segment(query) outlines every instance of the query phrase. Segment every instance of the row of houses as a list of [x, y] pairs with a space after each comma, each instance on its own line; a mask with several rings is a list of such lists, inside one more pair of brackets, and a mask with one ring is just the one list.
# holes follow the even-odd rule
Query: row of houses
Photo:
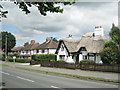
[[35, 40], [31, 40], [31, 43], [28, 45], [19, 47], [15, 47], [10, 51], [13, 51], [9, 54], [13, 54], [17, 53], [19, 57], [19, 58], [23, 59], [22, 58], [28, 59], [26, 58], [31, 59], [31, 55], [36, 54], [55, 54], [56, 49], [58, 45], [58, 43], [54, 41], [53, 41], [51, 37], [50, 37], [46, 39], [46, 41], [41, 44], [35, 42]]
[[40, 45], [33, 40], [31, 40], [31, 44], [24, 47], [16, 47], [12, 49], [12, 53], [19, 53], [19, 57], [22, 58], [31, 58], [31, 55], [36, 54], [57, 54], [57, 60], [63, 60], [70, 63], [74, 63], [79, 62], [84, 59], [93, 60], [97, 61], [95, 62], [97, 63], [101, 63], [101, 58], [98, 54], [103, 48], [104, 47], [104, 43], [109, 40], [108, 39], [104, 34], [104, 31], [102, 27], [100, 26], [96, 26], [94, 30], [94, 32], [91, 32], [84, 34], [81, 38], [77, 39], [71, 37], [73, 36], [66, 37], [68, 38], [63, 38], [59, 40], [59, 43], [56, 43], [56, 42], [51, 39], [53, 38], [47, 38], [46, 41], [41, 44]]

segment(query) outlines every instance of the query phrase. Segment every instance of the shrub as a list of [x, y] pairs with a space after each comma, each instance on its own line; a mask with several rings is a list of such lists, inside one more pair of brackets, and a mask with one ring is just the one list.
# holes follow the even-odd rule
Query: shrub
[[80, 63], [92, 63], [92, 64], [96, 62], [93, 60], [89, 60], [85, 59], [85, 60], [80, 61]]
[[[24, 63], [30, 63], [30, 59], [20, 59], [16, 58], [15, 61], [15, 62]], [[9, 62], [13, 62], [14, 61], [13, 58], [9, 58]]]
[[5, 61], [5, 54], [2, 54], [2, 61]]
[[32, 55], [32, 59], [36, 61], [56, 61], [57, 60], [57, 56], [53, 54], [42, 54], [38, 55]]
[[63, 60], [58, 60], [60, 61], [56, 61], [58, 62], [67, 63]]
[[118, 62], [119, 58], [119, 54], [111, 48], [110, 47], [106, 47], [106, 48], [101, 51], [100, 51], [99, 55], [101, 56], [102, 60], [103, 63], [108, 64], [115, 64], [120, 62]]

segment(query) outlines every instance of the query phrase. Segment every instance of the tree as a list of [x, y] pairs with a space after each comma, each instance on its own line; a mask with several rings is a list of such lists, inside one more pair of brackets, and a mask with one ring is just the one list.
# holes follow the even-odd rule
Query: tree
[[[29, 12], [31, 11], [27, 8], [34, 6], [39, 10], [40, 14], [46, 16], [47, 15], [46, 12], [49, 12], [47, 11], [54, 13], [54, 12], [61, 13], [63, 12], [63, 9], [59, 6], [55, 6], [55, 4], [57, 4], [61, 3], [65, 5], [71, 5], [75, 3], [76, 2], [21, 2], [17, 1], [19, 2], [14, 2], [21, 10], [22, 8], [22, 12], [23, 11], [27, 14], [31, 13]], [[9, 12], [7, 11], [1, 11], [1, 15], [2, 17], [6, 17], [6, 14]], [[1, 8], [0, 6], [1, 10], [3, 8], [0, 4]]]
[[25, 42], [27, 43], [24, 43], [24, 47], [25, 46], [29, 45], [29, 42]]
[[58, 39], [57, 41], [56, 37], [51, 37], [53, 41], [57, 42], [58, 44]]
[[111, 40], [110, 40], [106, 42], [105, 41], [104, 48], [101, 52], [100, 50], [100, 53], [99, 53], [102, 58], [103, 63], [107, 63], [111, 64], [115, 63], [120, 64], [120, 29], [113, 24], [110, 32], [109, 35], [111, 38]]
[[[4, 51], [5, 53], [5, 48], [7, 44], [7, 52], [7, 53], [11, 51], [11, 50], [16, 44], [16, 39], [14, 35], [10, 33], [6, 32], [2, 31], [4, 32], [1, 32], [2, 36], [2, 48]], [[6, 42], [7, 39], [7, 43]]]

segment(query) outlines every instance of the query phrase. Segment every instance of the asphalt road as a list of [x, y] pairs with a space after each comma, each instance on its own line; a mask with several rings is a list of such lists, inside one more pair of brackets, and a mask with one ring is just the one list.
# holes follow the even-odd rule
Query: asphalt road
[[[68, 88], [118, 88], [118, 85], [109, 84], [101, 82], [90, 81], [77, 79], [73, 79], [62, 77], [50, 75], [36, 72], [27, 71], [13, 68], [7, 67], [2, 67], [2, 71], [0, 71], [0, 75], [2, 75], [3, 88], [53, 88], [61, 90], [66, 90], [67, 87]], [[64, 87], [65, 89], [63, 89]]]

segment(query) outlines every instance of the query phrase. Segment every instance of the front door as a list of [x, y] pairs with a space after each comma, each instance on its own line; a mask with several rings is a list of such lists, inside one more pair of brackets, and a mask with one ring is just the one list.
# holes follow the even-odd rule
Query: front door
[[79, 63], [79, 54], [77, 54], [76, 57], [76, 62], [74, 63]]

